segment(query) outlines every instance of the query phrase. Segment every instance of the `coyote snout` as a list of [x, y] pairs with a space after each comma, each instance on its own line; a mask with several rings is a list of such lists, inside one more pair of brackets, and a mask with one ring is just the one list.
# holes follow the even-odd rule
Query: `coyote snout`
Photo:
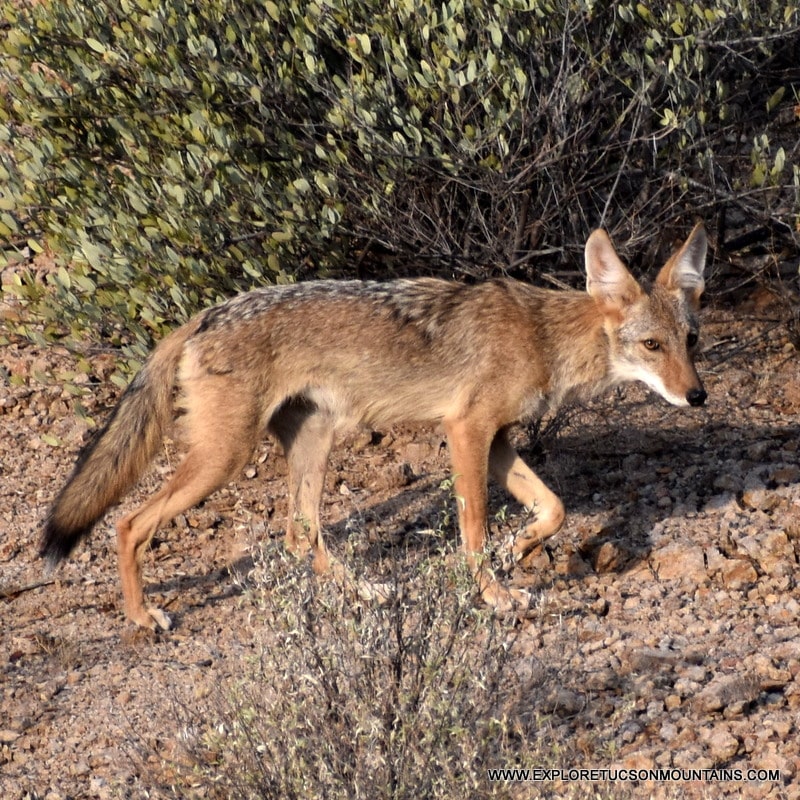
[[300, 556], [311, 552], [315, 569], [323, 573], [332, 565], [320, 531], [319, 509], [328, 457], [336, 436], [359, 423], [374, 427], [421, 421], [441, 423], [448, 437], [463, 547], [484, 600], [498, 607], [511, 607], [527, 598], [498, 584], [483, 556], [487, 529], [487, 477], [489, 473], [524, 506], [537, 512], [514, 546], [520, 554], [555, 533], [565, 517], [562, 502], [524, 462], [510, 443], [506, 431], [513, 422], [554, 408], [566, 399], [585, 399], [623, 381], [640, 380], [675, 406], [701, 406], [707, 398], [692, 361], [698, 344], [697, 312], [703, 287], [706, 235], [699, 224], [646, 291], [630, 274], [603, 231], [595, 231], [585, 244], [587, 291], [551, 291], [504, 278], [470, 286], [428, 278], [390, 282], [324, 281], [255, 290], [203, 311], [160, 344], [131, 383], [105, 425], [84, 450], [48, 515], [40, 550], [52, 563], [64, 558], [112, 505], [134, 484], [156, 452], [178, 405], [188, 449], [171, 479], [151, 499], [116, 523], [119, 566], [127, 616], [140, 626], [169, 628], [170, 620], [160, 609], [145, 606], [141, 572], [142, 557], [157, 528], [237, 476], [266, 430], [281, 444], [288, 464], [289, 515], [285, 545]]
[[690, 389], [687, 393], [686, 398], [690, 406], [695, 407], [703, 406], [707, 398], [707, 393], [704, 388], [701, 386]]

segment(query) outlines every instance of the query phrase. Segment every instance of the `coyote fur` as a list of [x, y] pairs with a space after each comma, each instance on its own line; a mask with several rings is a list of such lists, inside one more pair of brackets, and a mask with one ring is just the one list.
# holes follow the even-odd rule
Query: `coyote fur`
[[484, 601], [506, 610], [526, 601], [526, 593], [504, 588], [492, 573], [483, 554], [487, 528], [487, 478], [489, 474], [534, 514], [513, 548], [519, 556], [560, 529], [566, 512], [560, 500], [521, 459], [506, 437], [510, 424], [557, 407], [562, 401], [585, 399], [624, 381], [641, 381], [676, 406], [701, 406], [707, 397], [692, 360], [699, 339], [697, 318], [707, 244], [700, 224], [661, 269], [650, 289], [642, 288], [623, 264], [604, 230], [593, 231], [585, 246], [586, 291], [540, 289], [504, 277], [471, 286], [427, 277], [381, 282], [321, 281], [252, 290], [205, 310], [163, 340], [128, 387], [103, 428], [84, 449], [46, 519], [40, 550], [53, 566], [67, 556], [109, 508], [137, 481], [158, 449], [170, 421], [179, 413], [187, 452], [169, 481], [148, 501], [116, 522], [118, 558], [126, 616], [140, 626], [168, 628], [171, 620], [160, 609], [144, 605], [141, 560], [157, 528], [238, 476], [265, 429], [281, 443], [288, 465], [289, 516], [284, 543], [293, 554], [313, 556], [314, 571], [322, 574], [333, 566], [320, 532], [319, 509], [328, 456], [336, 436], [360, 424], [377, 427], [406, 422], [441, 422], [449, 444], [462, 543]]

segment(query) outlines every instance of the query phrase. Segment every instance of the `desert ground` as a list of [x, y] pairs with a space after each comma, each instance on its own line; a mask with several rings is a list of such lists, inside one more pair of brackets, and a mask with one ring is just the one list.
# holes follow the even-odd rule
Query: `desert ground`
[[[569, 513], [564, 529], [512, 569], [506, 579], [531, 591], [534, 603], [527, 618], [502, 621], [515, 632], [517, 659], [537, 664], [535, 684], [525, 696], [548, 767], [708, 770], [709, 779], [596, 786], [602, 797], [625, 791], [641, 797], [800, 797], [800, 355], [784, 305], [772, 302], [767, 291], [753, 290], [734, 305], [713, 302], [703, 312], [703, 353], [698, 366], [710, 398], [702, 409], [674, 409], [642, 387], [628, 387], [534, 427], [520, 426], [515, 438], [525, 458], [562, 497]], [[102, 421], [121, 391], [110, 380], [115, 354], [101, 347], [88, 349], [81, 363], [63, 347], [41, 347], [9, 334], [0, 350], [0, 792], [2, 798], [149, 798], [215, 795], [165, 778], [165, 765], [193, 734], [177, 721], [176, 707], [198, 706], [237, 680], [243, 659], [265, 644], [270, 635], [248, 583], [280, 545], [286, 508], [284, 470], [279, 451], [265, 439], [240, 479], [159, 532], [144, 564], [148, 595], [173, 615], [174, 630], [156, 634], [135, 630], [122, 616], [113, 531], [113, 519], [154, 490], [173, 467], [177, 449], [171, 441], [147, 477], [54, 574], [46, 575], [36, 550], [42, 519], [94, 423]], [[413, 538], [437, 526], [456, 543], [451, 510], [446, 442], [438, 429], [367, 431], [342, 443], [331, 460], [323, 506], [327, 542], [343, 562], [352, 556], [353, 540], [368, 542], [368, 569], [379, 575], [405, 538], [402, 558], [417, 562], [430, 556]], [[495, 787], [500, 796], [590, 796], [591, 782], [544, 781]], [[493, 486], [491, 529], [497, 548], [523, 523], [524, 512]]]

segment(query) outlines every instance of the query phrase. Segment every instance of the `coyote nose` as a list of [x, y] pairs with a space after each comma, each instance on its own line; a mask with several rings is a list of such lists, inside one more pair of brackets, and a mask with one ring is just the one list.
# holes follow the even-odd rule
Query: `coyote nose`
[[693, 388], [687, 393], [686, 398], [689, 404], [694, 407], [698, 407], [703, 405], [707, 397], [707, 392], [702, 388]]

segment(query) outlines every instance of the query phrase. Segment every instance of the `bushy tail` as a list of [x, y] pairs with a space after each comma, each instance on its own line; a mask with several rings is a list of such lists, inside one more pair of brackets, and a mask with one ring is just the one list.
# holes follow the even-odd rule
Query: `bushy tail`
[[83, 449], [68, 480], [49, 511], [40, 544], [40, 555], [46, 558], [51, 568], [68, 556], [81, 539], [87, 535], [109, 507], [115, 503], [135, 483], [147, 466], [161, 443], [164, 431], [172, 416], [172, 397], [177, 367], [184, 345], [196, 326], [191, 322], [174, 332], [162, 341], [130, 384], [104, 426]]

